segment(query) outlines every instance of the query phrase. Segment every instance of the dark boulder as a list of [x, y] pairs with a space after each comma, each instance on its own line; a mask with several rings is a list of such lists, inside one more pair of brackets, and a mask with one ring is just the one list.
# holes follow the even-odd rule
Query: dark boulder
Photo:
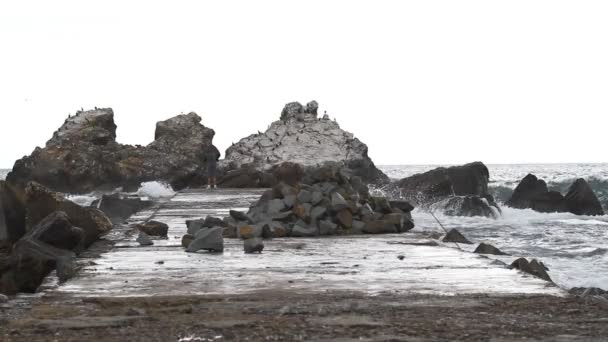
[[521, 209], [532, 209], [539, 212], [563, 212], [567, 211], [567, 207], [564, 198], [559, 192], [549, 191], [546, 182], [532, 174], [527, 174], [522, 180], [515, 189], [510, 199], [505, 204], [510, 207]]
[[520, 209], [532, 209], [536, 211], [549, 213], [554, 212], [570, 212], [579, 215], [604, 215], [604, 211], [597, 197], [587, 182], [583, 179], [577, 179], [571, 186], [566, 196], [556, 191], [549, 191], [546, 182], [529, 173], [518, 185], [510, 198], [506, 203], [507, 206]]
[[501, 255], [508, 255], [508, 254], [501, 251], [501, 250], [490, 244], [482, 243], [481, 242], [475, 250], [474, 253], [482, 254]]
[[509, 267], [511, 269], [517, 269], [521, 271], [535, 276], [539, 278], [547, 281], [552, 283], [552, 280], [548, 274], [546, 266], [541, 262], [540, 262], [533, 258], [530, 262], [524, 258], [519, 258], [514, 261]]
[[444, 242], [451, 243], [472, 244], [474, 244], [472, 242], [467, 239], [456, 229], [451, 229], [442, 240]]
[[600, 202], [597, 197], [587, 182], [584, 179], [580, 178], [573, 183], [565, 197], [565, 200], [568, 211], [577, 215], [605, 215]]
[[102, 211], [95, 208], [84, 208], [64, 198], [61, 194], [53, 192], [37, 183], [31, 181], [25, 189], [26, 196], [26, 226], [29, 231], [46, 217], [51, 214], [57, 211], [64, 212], [68, 217], [71, 223], [82, 230], [84, 234], [84, 247], [87, 247], [112, 229], [112, 224]]
[[100, 210], [110, 219], [113, 224], [121, 224], [128, 218], [134, 214], [152, 205], [152, 201], [144, 201], [137, 197], [129, 197], [119, 194], [113, 194], [111, 195], [103, 195], [100, 199], [93, 202], [91, 206]]
[[66, 250], [57, 248], [43, 242], [34, 239], [30, 237], [25, 237], [16, 243], [10, 258], [10, 270], [4, 275], [2, 280], [5, 291], [12, 289], [12, 293], [23, 292], [34, 293], [48, 274], [56, 268], [59, 262], [67, 262], [66, 260], [76, 257], [73, 252]]
[[229, 167], [225, 167], [221, 169], [218, 179], [218, 186], [225, 188], [268, 188], [273, 186], [277, 181], [273, 174], [263, 171], [258, 170], [248, 165], [243, 165], [242, 167], [233, 169]]
[[401, 200], [393, 200], [388, 202], [391, 208], [399, 209], [400, 210], [405, 213], [409, 213], [409, 212], [413, 211], [414, 207], [410, 202]]
[[135, 225], [139, 231], [143, 232], [148, 235], [153, 236], [166, 237], [168, 233], [169, 228], [167, 224], [152, 220], [147, 222]]
[[29, 235], [33, 239], [43, 242], [51, 246], [62, 249], [78, 251], [82, 250], [84, 241], [84, 233], [82, 229], [73, 226], [66, 213], [58, 211], [49, 215], [40, 222], [33, 228]]
[[244, 242], [244, 252], [249, 254], [250, 253], [261, 253], [265, 247], [261, 238], [249, 238], [251, 239], [246, 239]]
[[289, 162], [284, 162], [274, 167], [273, 174], [277, 182], [282, 182], [286, 184], [291, 186], [295, 186], [300, 183], [304, 175], [304, 171], [301, 165], [295, 163]]
[[454, 195], [458, 196], [469, 195], [484, 196], [488, 194], [489, 170], [482, 162], [475, 162], [464, 165], [446, 168], [442, 167], [423, 173], [414, 175], [400, 180], [395, 184], [400, 188], [404, 198], [413, 200], [419, 203], [423, 203], [431, 201], [435, 199]]
[[9, 184], [3, 181], [0, 181], [0, 250], [3, 245], [10, 246], [26, 233], [26, 225], [25, 221], [26, 213], [24, 194]]

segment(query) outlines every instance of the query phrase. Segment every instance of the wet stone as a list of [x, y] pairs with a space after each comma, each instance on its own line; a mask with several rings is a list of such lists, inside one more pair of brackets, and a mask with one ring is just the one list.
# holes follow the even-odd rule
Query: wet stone
[[336, 211], [336, 212], [340, 211], [349, 207], [348, 203], [346, 201], [343, 196], [336, 192], [332, 194], [331, 199], [332, 210]]
[[201, 250], [207, 250], [213, 252], [222, 252], [224, 247], [223, 240], [223, 231], [222, 227], [216, 227], [203, 230], [199, 231], [196, 236], [194, 241], [191, 242], [187, 249], [187, 252], [195, 252]]
[[303, 226], [299, 224], [295, 224], [293, 228], [291, 234], [294, 237], [312, 237], [317, 235], [317, 230], [316, 228]]
[[182, 238], [181, 243], [182, 247], [187, 248], [194, 239], [195, 238], [194, 236], [189, 234], [185, 234]]
[[258, 238], [251, 238], [244, 241], [244, 252], [247, 253], [256, 253], [256, 252], [260, 253], [264, 250], [264, 245], [262, 239]]
[[229, 210], [229, 215], [237, 221], [240, 222], [244, 222], [253, 223], [253, 222], [250, 217], [246, 214], [240, 211], [233, 210]]
[[148, 221], [148, 222], [140, 224], [136, 226], [140, 231], [146, 233], [147, 235], [154, 236], [166, 237], [168, 232], [168, 225], [164, 223], [156, 221]]
[[482, 243], [481, 242], [475, 250], [474, 253], [483, 254], [502, 255], [506, 255], [508, 254], [501, 251], [501, 250], [490, 244]]
[[351, 213], [348, 209], [343, 209], [336, 214], [336, 219], [339, 224], [343, 227], [347, 229], [349, 229], [352, 227], [353, 217]]
[[152, 240], [150, 238], [146, 233], [140, 231], [138, 236], [136, 240], [140, 245], [141, 246], [149, 246], [154, 244]]
[[464, 237], [459, 231], [455, 229], [451, 229], [442, 240], [443, 242], [456, 243], [469, 244], [473, 244], [473, 243]]

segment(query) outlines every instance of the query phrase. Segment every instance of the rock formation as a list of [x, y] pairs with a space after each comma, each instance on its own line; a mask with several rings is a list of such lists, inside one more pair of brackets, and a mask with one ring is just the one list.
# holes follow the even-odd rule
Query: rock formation
[[570, 187], [568, 192], [565, 196], [556, 191], [549, 191], [545, 181], [537, 178], [535, 175], [527, 174], [518, 185], [514, 191], [512, 196], [505, 204], [510, 207], [521, 209], [532, 209], [539, 212], [570, 212], [579, 215], [605, 215], [601, 204], [588, 183], [583, 179], [577, 179]]
[[442, 212], [446, 215], [455, 216], [481, 216], [496, 218], [500, 215], [500, 208], [488, 191], [489, 169], [480, 161], [459, 166], [455, 166], [447, 168], [442, 167], [423, 173], [414, 175], [400, 180], [390, 185], [386, 190], [394, 194], [394, 196], [406, 199], [424, 207], [428, 207]]
[[30, 181], [36, 181], [56, 191], [82, 193], [98, 189], [102, 190], [113, 189], [117, 187], [136, 188], [141, 182], [148, 181], [164, 180], [179, 188], [188, 184], [192, 178], [202, 178], [202, 151], [213, 142], [214, 131], [201, 125], [201, 118], [195, 113], [182, 115], [157, 123], [154, 141], [146, 147], [123, 145], [116, 142], [116, 127], [112, 109], [107, 108], [79, 112], [74, 116], [69, 117], [43, 148], [36, 148], [32, 154], [17, 161], [7, 177], [7, 181], [22, 188]]
[[249, 187], [268, 186], [273, 180], [270, 175], [275, 167], [284, 162], [291, 162], [299, 164], [306, 168], [320, 164], [327, 161], [342, 162], [353, 171], [354, 175], [361, 177], [366, 183], [382, 183], [388, 181], [388, 177], [378, 170], [368, 156], [368, 148], [352, 134], [341, 129], [338, 123], [327, 118], [317, 118], [318, 105], [315, 100], [304, 106], [297, 102], [288, 103], [282, 111], [280, 120], [273, 122], [265, 132], [251, 135], [241, 140], [227, 149], [225, 159], [221, 163], [221, 167], [226, 171], [226, 175], [220, 181], [220, 185], [229, 186], [241, 186], [245, 185]]

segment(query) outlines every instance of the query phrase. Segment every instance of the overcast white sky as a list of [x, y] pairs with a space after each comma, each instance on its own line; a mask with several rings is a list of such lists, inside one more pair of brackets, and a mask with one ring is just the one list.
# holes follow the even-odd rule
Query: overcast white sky
[[370, 155], [377, 164], [458, 163], [479, 160], [489, 163], [540, 162], [606, 162], [606, 126], [608, 111], [608, 1], [352, 1], [81, 1], [3, 1], [0, 5], [0, 167], [12, 167], [14, 160], [43, 145], [69, 114], [80, 108], [113, 107], [120, 142], [146, 144], [153, 141], [155, 122], [183, 112], [195, 111], [203, 117], [203, 124], [216, 130], [216, 143], [223, 152], [231, 142], [269, 126], [287, 102], [317, 100], [321, 107], [369, 146]]

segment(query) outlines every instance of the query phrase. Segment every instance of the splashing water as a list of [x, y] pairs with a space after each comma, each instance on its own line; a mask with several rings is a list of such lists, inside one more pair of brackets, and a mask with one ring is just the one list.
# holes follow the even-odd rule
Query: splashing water
[[173, 197], [176, 193], [171, 187], [170, 185], [160, 182], [155, 181], [151, 182], [143, 182], [137, 192], [140, 197], [145, 197], [155, 199], [162, 198]]

